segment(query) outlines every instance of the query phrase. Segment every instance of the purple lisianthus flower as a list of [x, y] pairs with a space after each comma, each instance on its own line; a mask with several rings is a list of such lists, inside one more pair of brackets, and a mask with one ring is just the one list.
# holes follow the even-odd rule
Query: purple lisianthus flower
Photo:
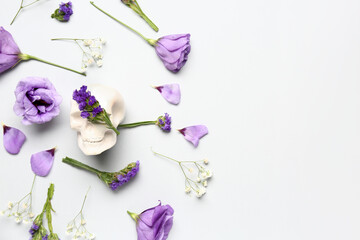
[[13, 154], [18, 154], [26, 139], [26, 137], [24, 133], [18, 129], [4, 125], [3, 126], [3, 143], [5, 148], [8, 153]]
[[190, 34], [177, 34], [175, 35], [171, 35], [165, 36], [157, 40], [154, 46], [157, 54], [161, 59], [167, 69], [175, 73], [179, 71], [185, 64], [188, 58], [188, 54], [189, 54], [191, 49], [190, 42]]
[[32, 155], [31, 158], [31, 166], [32, 170], [35, 174], [39, 176], [44, 177], [48, 175], [53, 165], [54, 159], [55, 148], [39, 152]]
[[170, 132], [171, 130], [171, 118], [168, 113], [164, 113], [166, 114], [164, 116], [160, 116], [157, 120], [156, 125], [158, 125], [163, 131]]
[[27, 77], [19, 82], [15, 90], [16, 101], [13, 109], [17, 116], [23, 116], [22, 124], [29, 125], [34, 123], [38, 124], [42, 124], [48, 122], [54, 118], [59, 114], [60, 110], [60, 105], [62, 101], [62, 97], [58, 94], [54, 86], [48, 79], [39, 77]]
[[196, 126], [191, 126], [178, 130], [180, 133], [184, 135], [185, 139], [189, 141], [196, 147], [198, 146], [200, 138], [201, 138], [207, 134], [208, 134], [208, 130], [206, 126], [204, 125], [194, 125]]
[[156, 89], [160, 92], [160, 93], [168, 102], [176, 105], [179, 104], [181, 97], [180, 87], [179, 84], [165, 84], [165, 85], [153, 87]]
[[19, 54], [21, 53], [19, 48], [15, 42], [11, 34], [2, 27], [0, 27], [0, 74], [5, 71], [13, 67], [20, 61]]
[[148, 209], [144, 211], [139, 215], [132, 213], [128, 211], [129, 215], [136, 221], [136, 227], [138, 238], [138, 240], [166, 240], [172, 227], [173, 223], [173, 217], [174, 209], [169, 205], [161, 205], [161, 201], [158, 206]]

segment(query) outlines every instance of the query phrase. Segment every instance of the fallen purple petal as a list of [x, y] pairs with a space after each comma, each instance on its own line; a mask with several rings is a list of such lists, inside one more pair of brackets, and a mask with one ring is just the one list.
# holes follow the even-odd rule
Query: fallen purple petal
[[184, 135], [185, 139], [189, 141], [196, 147], [198, 146], [200, 138], [201, 138], [207, 134], [208, 134], [208, 130], [206, 126], [204, 125], [194, 125], [196, 126], [191, 126], [178, 130], [180, 133]]
[[3, 143], [5, 148], [8, 153], [13, 154], [18, 154], [20, 151], [26, 139], [26, 137], [24, 133], [18, 129], [4, 125], [3, 126]]
[[158, 90], [161, 94], [168, 102], [176, 105], [179, 104], [181, 97], [180, 87], [179, 84], [168, 84], [160, 86], [153, 87]]
[[53, 165], [54, 159], [55, 148], [52, 149], [48, 150], [47, 150], [33, 154], [31, 157], [31, 166], [32, 170], [35, 174], [39, 176], [44, 177], [48, 175]]

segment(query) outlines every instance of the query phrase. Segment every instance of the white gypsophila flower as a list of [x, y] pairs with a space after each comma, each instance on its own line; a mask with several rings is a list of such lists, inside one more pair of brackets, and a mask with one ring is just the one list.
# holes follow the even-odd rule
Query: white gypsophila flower
[[5, 214], [5, 211], [1, 211], [0, 214], [2, 216], [6, 215]]
[[191, 174], [194, 170], [193, 168], [192, 168], [190, 168], [188, 169]]
[[202, 187], [198, 189], [196, 193], [197, 197], [199, 198], [203, 196], [206, 192], [206, 189]]
[[90, 234], [88, 238], [92, 240], [93, 239], [95, 239], [95, 235], [94, 234]]
[[103, 61], [101, 60], [99, 60], [96, 62], [98, 67], [102, 67], [103, 63]]
[[209, 163], [208, 159], [205, 159], [203, 160], [204, 164], [208, 164]]
[[93, 40], [89, 39], [85, 39], [83, 42], [85, 46], [89, 46], [93, 44]]
[[185, 190], [186, 193], [190, 193], [191, 192], [191, 188], [190, 187], [186, 187]]
[[199, 183], [201, 182], [201, 178], [198, 177], [197, 180], [198, 184]]
[[205, 181], [202, 183], [204, 187], [207, 187], [207, 181]]
[[34, 213], [30, 212], [32, 213], [29, 213], [29, 218], [33, 218], [35, 216]]
[[23, 220], [22, 219], [21, 217], [17, 217], [16, 219], [15, 217], [15, 222], [18, 223], [19, 223]]
[[9, 202], [8, 205], [8, 209], [12, 209], [14, 205], [12, 202]]
[[86, 224], [86, 220], [85, 219], [81, 219], [81, 225], [85, 225]]
[[106, 43], [106, 39], [102, 38], [99, 39], [99, 40], [101, 44], [105, 45]]

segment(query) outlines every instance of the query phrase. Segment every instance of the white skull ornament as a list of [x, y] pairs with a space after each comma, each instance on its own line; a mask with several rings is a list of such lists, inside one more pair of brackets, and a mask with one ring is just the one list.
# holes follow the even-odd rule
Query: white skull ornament
[[[77, 130], [78, 142], [79, 147], [85, 155], [97, 155], [114, 146], [117, 140], [117, 135], [112, 129], [107, 128], [105, 124], [94, 124], [80, 116], [81, 112], [76, 101], [72, 100], [70, 116], [70, 122], [71, 128]], [[88, 89], [91, 93], [99, 102], [102, 108], [104, 108], [109, 115], [112, 123], [115, 127], [119, 125], [124, 118], [125, 114], [124, 102], [120, 93], [113, 88], [102, 85], [90, 85]]]

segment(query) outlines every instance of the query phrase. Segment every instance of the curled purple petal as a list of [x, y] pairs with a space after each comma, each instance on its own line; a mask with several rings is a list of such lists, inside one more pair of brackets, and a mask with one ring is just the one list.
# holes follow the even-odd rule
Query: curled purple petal
[[47, 150], [36, 153], [31, 156], [31, 166], [32, 170], [35, 174], [39, 176], [44, 177], [48, 175], [52, 167], [54, 160], [55, 147], [51, 149]]
[[13, 154], [18, 154], [26, 139], [26, 137], [24, 133], [18, 129], [11, 127], [3, 125], [3, 143], [5, 148], [8, 153]]
[[180, 133], [184, 135], [185, 139], [189, 141], [196, 147], [198, 146], [200, 138], [201, 138], [207, 134], [208, 134], [208, 130], [206, 126], [204, 125], [194, 125], [196, 126], [191, 126], [178, 130]]
[[155, 87], [168, 102], [176, 105], [179, 104], [181, 98], [180, 85], [178, 84], [165, 84], [167, 85], [157, 86]]

